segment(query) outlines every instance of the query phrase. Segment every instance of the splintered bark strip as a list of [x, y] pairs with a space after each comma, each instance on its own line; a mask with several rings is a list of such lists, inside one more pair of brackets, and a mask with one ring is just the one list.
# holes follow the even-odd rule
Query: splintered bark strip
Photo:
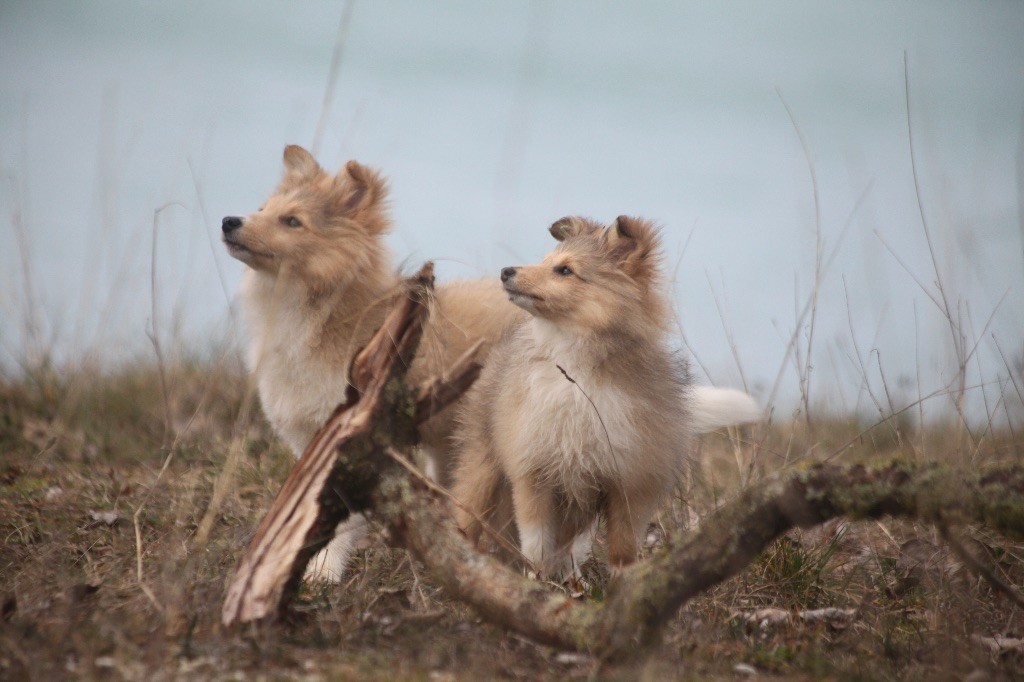
[[484, 343], [483, 338], [466, 351], [443, 376], [435, 378], [419, 388], [416, 395], [416, 413], [418, 421], [424, 421], [433, 416], [458, 399], [478, 377], [483, 366], [475, 359]]
[[[365, 508], [365, 494], [376, 482], [375, 462], [339, 462], [337, 456], [341, 447], [364, 450], [375, 426], [396, 426], [390, 436], [397, 445], [410, 446], [416, 438], [409, 436], [415, 425], [411, 418], [402, 425], [380, 415], [382, 405], [394, 406], [383, 398], [391, 381], [405, 372], [418, 344], [433, 286], [433, 265], [427, 262], [417, 275], [406, 281], [407, 295], [400, 298], [379, 329], [353, 360], [350, 372], [350, 383], [343, 401], [316, 435], [294, 467], [270, 510], [264, 518], [244, 555], [228, 588], [222, 612], [223, 624], [260, 620], [276, 614], [293, 596], [307, 561], [328, 542], [336, 525], [354, 511]], [[334, 485], [337, 480], [346, 480], [347, 486]], [[361, 465], [355, 472], [349, 464]]]

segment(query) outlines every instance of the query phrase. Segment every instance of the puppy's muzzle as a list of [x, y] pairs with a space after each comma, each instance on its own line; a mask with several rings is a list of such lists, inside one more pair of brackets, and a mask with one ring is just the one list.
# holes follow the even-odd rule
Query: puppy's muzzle
[[506, 267], [501, 270], [500, 279], [504, 283], [515, 277], [517, 271], [517, 267]]

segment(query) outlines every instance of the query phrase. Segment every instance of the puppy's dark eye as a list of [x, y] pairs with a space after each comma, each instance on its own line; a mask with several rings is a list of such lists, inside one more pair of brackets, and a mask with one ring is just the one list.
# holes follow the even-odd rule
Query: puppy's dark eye
[[567, 265], [557, 266], [554, 270], [555, 273], [563, 276], [569, 276], [574, 274], [572, 269]]
[[294, 228], [298, 227], [302, 225], [301, 221], [295, 216], [282, 216], [280, 219], [282, 223], [290, 227]]

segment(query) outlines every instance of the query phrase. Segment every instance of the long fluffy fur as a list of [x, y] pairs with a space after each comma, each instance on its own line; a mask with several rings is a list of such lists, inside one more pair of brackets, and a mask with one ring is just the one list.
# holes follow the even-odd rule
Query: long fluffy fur
[[[298, 457], [345, 393], [351, 359], [382, 321], [398, 292], [399, 278], [382, 237], [391, 227], [386, 204], [387, 188], [381, 174], [350, 160], [336, 176], [324, 171], [304, 148], [289, 145], [284, 153], [285, 170], [282, 182], [260, 210], [246, 217], [229, 216], [223, 220], [223, 239], [231, 255], [248, 265], [239, 295], [249, 336], [248, 363], [255, 375], [264, 412], [276, 432]], [[408, 373], [413, 383], [441, 374], [477, 340], [496, 340], [517, 316], [494, 280], [468, 280], [439, 287], [419, 351]], [[307, 578], [338, 580], [358, 539], [366, 530], [361, 516], [340, 527], [336, 539], [311, 563]], [[448, 409], [422, 427], [426, 463], [444, 483], [448, 477], [452, 412]]]
[[[285, 175], [279, 187], [259, 211], [248, 216], [225, 218], [224, 241], [231, 254], [248, 265], [239, 294], [249, 335], [248, 362], [257, 379], [261, 404], [272, 426], [298, 456], [344, 395], [351, 359], [379, 326], [398, 292], [399, 278], [382, 237], [391, 227], [386, 204], [387, 186], [380, 174], [351, 160], [336, 176], [326, 172], [300, 147], [290, 146], [285, 149]], [[466, 280], [439, 287], [420, 350], [408, 374], [414, 383], [440, 374], [474, 343], [498, 338], [515, 320], [498, 283], [491, 280]], [[424, 429], [425, 441], [437, 457], [444, 457], [448, 449], [445, 441], [451, 430], [449, 414], [441, 414]]]
[[464, 505], [458, 520], [473, 538], [480, 537], [480, 519], [507, 528], [508, 496], [524, 557], [545, 574], [563, 574], [583, 558], [598, 515], [606, 519], [610, 560], [617, 566], [634, 561], [638, 536], [677, 481], [692, 435], [688, 396], [689, 378], [686, 366], [666, 344], [667, 303], [662, 290], [657, 232], [647, 221], [622, 217], [610, 229], [580, 218], [559, 220], [551, 230], [563, 243], [538, 265], [505, 270], [502, 277], [511, 300], [532, 314], [494, 349], [481, 377], [462, 407], [458, 440], [462, 452], [453, 494]]

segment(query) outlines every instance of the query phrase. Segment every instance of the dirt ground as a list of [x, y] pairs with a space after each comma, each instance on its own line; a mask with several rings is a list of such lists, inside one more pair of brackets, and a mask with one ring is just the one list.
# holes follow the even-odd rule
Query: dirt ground
[[[391, 549], [376, 534], [367, 539], [343, 585], [304, 587], [287, 623], [227, 632], [218, 625], [224, 587], [244, 547], [287, 474], [292, 459], [264, 426], [239, 366], [195, 361], [161, 372], [143, 362], [114, 372], [32, 373], [15, 381], [0, 377], [0, 673], [4, 679], [493, 679], [693, 679], [758, 677], [856, 679], [1020, 679], [1024, 672], [1024, 611], [957, 560], [932, 528], [906, 522], [834, 523], [781, 538], [740, 575], [687, 604], [669, 625], [660, 645], [627, 663], [610, 664], [590, 656], [555, 651], [482, 621], [471, 609], [449, 598], [403, 550]], [[704, 437], [692, 478], [649, 532], [647, 551], [658, 551], [663, 527], [693, 523], [744, 486], [809, 458], [868, 459], [896, 454], [917, 459], [940, 459], [967, 467], [1021, 458], [1024, 442], [1016, 435], [933, 426], [923, 430], [906, 419], [878, 426], [826, 416]], [[1024, 585], [1024, 548], [982, 528], [964, 529], [965, 544], [1009, 585]], [[587, 598], [602, 599], [606, 574], [599, 559], [587, 564], [594, 586]], [[234, 447], [239, 456], [235, 470], [225, 466]]]

